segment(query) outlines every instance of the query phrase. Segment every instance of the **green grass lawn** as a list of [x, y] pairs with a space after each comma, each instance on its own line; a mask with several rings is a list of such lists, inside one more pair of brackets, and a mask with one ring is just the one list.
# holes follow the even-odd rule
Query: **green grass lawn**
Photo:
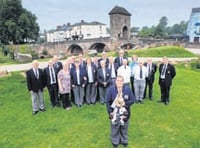
[[[47, 111], [43, 113], [39, 112], [36, 116], [32, 116], [32, 111], [30, 95], [27, 90], [25, 78], [18, 73], [12, 73], [11, 76], [0, 78], [0, 148], [24, 148], [31, 147], [42, 148], [46, 147], [53, 148], [63, 147], [72, 148], [108, 148], [112, 147], [110, 143], [110, 128], [109, 121], [105, 106], [98, 103], [92, 106], [84, 105], [80, 110], [73, 105], [71, 111], [67, 111], [61, 108], [52, 108], [51, 109], [47, 91], [45, 88], [45, 102]], [[160, 94], [158, 83], [158, 74], [157, 72], [154, 88], [154, 100], [152, 101], [146, 99], [144, 104], [133, 104], [131, 111], [132, 115], [130, 120], [129, 135], [129, 148], [200, 148], [199, 138], [200, 140], [200, 108], [199, 110], [200, 102], [200, 86], [199, 71], [192, 70], [190, 67], [176, 66], [177, 74], [173, 82], [173, 85], [171, 89], [171, 103], [167, 106], [156, 102], [159, 100]]]

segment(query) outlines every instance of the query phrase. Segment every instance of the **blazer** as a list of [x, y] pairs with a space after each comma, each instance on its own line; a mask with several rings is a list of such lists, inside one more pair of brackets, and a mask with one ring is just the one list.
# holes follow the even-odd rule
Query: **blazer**
[[[91, 64], [92, 72], [94, 83], [97, 82], [97, 70], [96, 66], [92, 63]], [[87, 66], [85, 67], [87, 74], [87, 83], [89, 83], [88, 74], [88, 67]]]
[[[121, 64], [120, 62], [120, 57], [119, 56], [115, 58], [114, 63], [117, 63], [119, 67], [122, 65], [123, 61], [122, 62]], [[124, 56], [123, 55], [123, 59], [127, 59], [128, 62], [128, 58]]]
[[[108, 67], [109, 61], [109, 59], [107, 57], [105, 60], [105, 66]], [[97, 67], [101, 68], [100, 61], [104, 59], [101, 58], [97, 60], [99, 61], [98, 62], [99, 66]]]
[[[155, 78], [155, 74], [157, 70], [157, 65], [153, 63], [151, 65], [151, 70], [148, 77], [147, 76], [147, 81], [148, 79], [150, 83], [153, 83]], [[149, 72], [148, 68], [148, 64], [146, 63], [144, 63], [144, 66], [147, 67], [147, 72]]]
[[[80, 70], [79, 75], [80, 81], [80, 85], [84, 85], [82, 84], [86, 85], [87, 83], [87, 73], [85, 69], [86, 68], [84, 68], [80, 66], [79, 67]], [[78, 85], [77, 78], [77, 72], [76, 68], [72, 68], [70, 71], [71, 79], [71, 84], [74, 85]], [[86, 80], [84, 78], [85, 76]]]
[[39, 79], [37, 79], [32, 68], [30, 69], [26, 72], [27, 87], [29, 91], [38, 92], [39, 90], [43, 91], [43, 89], [45, 86], [44, 81], [44, 77], [42, 69], [40, 69], [38, 68], [39, 75]]
[[[49, 66], [44, 69], [44, 73], [45, 79], [44, 78], [45, 82], [45, 87], [46, 85], [48, 89], [49, 88], [51, 84], [51, 78], [49, 68]], [[57, 69], [54, 67], [53, 66], [56, 78], [56, 83], [54, 84], [57, 84], [57, 75], [58, 71], [57, 70], [59, 69]]]
[[59, 62], [54, 63], [53, 65], [56, 70], [57, 74], [62, 68], [63, 70], [63, 66], [62, 63], [58, 61]]
[[98, 68], [97, 76], [98, 86], [101, 87], [105, 87], [104, 84], [102, 83], [107, 82], [107, 86], [106, 87], [108, 87], [109, 86], [111, 81], [111, 77], [110, 72], [108, 68], [105, 68], [105, 81], [104, 78], [103, 71], [101, 67], [99, 70]]
[[[113, 63], [116, 76], [117, 76], [117, 70], [119, 67], [120, 66], [116, 63]], [[110, 72], [111, 75], [112, 70], [111, 72], [111, 67], [109, 62], [108, 68]]]
[[[128, 112], [127, 121], [130, 117], [130, 113], [131, 114], [130, 110], [130, 106], [135, 102], [135, 98], [132, 91], [129, 86], [125, 85], [124, 85], [122, 89], [122, 95], [125, 102], [125, 108], [126, 108]], [[107, 110], [108, 114], [112, 113], [114, 109], [114, 108], [111, 107], [111, 106], [115, 99], [118, 93], [116, 85], [112, 85], [107, 92], [106, 97], [106, 102]]]
[[[176, 75], [176, 71], [174, 66], [172, 64], [168, 63], [165, 74], [165, 83], [168, 87], [169, 86], [172, 84], [172, 80], [175, 76]], [[163, 62], [161, 65], [160, 63], [159, 70], [159, 74], [160, 72], [159, 79], [159, 84], [161, 84], [161, 79], [162, 81], [161, 77], [161, 73], [164, 65]]]

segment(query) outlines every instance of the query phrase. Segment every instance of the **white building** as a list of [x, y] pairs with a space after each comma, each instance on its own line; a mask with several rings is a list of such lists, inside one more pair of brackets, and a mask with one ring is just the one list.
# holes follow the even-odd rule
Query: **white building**
[[200, 7], [198, 8], [193, 8], [190, 16], [190, 21], [189, 19], [187, 30], [187, 34], [189, 37], [189, 42], [191, 42], [200, 43]]
[[56, 42], [70, 40], [90, 39], [97, 38], [106, 37], [110, 36], [107, 32], [106, 25], [102, 23], [98, 22], [93, 22], [89, 23], [82, 20], [80, 23], [75, 23], [74, 25], [70, 25], [69, 22], [67, 25], [59, 26], [58, 25], [57, 29], [48, 31], [47, 34], [47, 42]]

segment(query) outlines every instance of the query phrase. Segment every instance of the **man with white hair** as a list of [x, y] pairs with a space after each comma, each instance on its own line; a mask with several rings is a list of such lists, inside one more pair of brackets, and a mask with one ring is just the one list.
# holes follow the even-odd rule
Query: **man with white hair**
[[[39, 68], [39, 62], [36, 60], [35, 59], [32, 63], [32, 68], [27, 71], [26, 73], [27, 87], [31, 95], [32, 103], [33, 115], [36, 115], [40, 109], [40, 111], [45, 111], [44, 99], [43, 94], [44, 82], [44, 78], [42, 69]], [[39, 104], [39, 109], [38, 106], [38, 102]]]
[[106, 97], [107, 90], [110, 85], [111, 77], [109, 69], [107, 68], [104, 60], [101, 60], [100, 63], [100, 67], [102, 67], [98, 69], [97, 74], [98, 88], [99, 92], [100, 102], [102, 104], [104, 104], [106, 100], [105, 99], [105, 95]]
[[128, 60], [127, 59], [123, 59], [123, 65], [118, 68], [117, 73], [118, 76], [122, 76], [124, 79], [124, 83], [125, 85], [129, 85], [130, 83], [131, 70], [129, 66], [128, 65]]
[[145, 87], [145, 80], [148, 74], [147, 71], [147, 69], [144, 65], [143, 66], [144, 62], [140, 60], [138, 65], [135, 68], [133, 72], [134, 78], [134, 86], [135, 96], [136, 102], [143, 103], [143, 98]]

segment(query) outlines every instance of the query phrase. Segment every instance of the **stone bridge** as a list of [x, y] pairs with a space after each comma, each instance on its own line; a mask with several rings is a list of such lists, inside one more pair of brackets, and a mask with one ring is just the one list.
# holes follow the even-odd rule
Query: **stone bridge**
[[39, 45], [32, 45], [34, 50], [35, 50], [40, 53], [42, 53], [43, 50], [47, 50], [50, 55], [60, 54], [69, 55], [75, 55], [79, 53], [87, 54], [91, 52], [89, 51], [95, 51], [99, 53], [103, 51], [106, 51], [115, 50], [118, 48], [126, 48], [124, 49], [132, 48], [136, 45], [135, 41], [131, 40], [125, 40], [121, 39], [116, 41], [111, 40], [109, 37], [105, 38], [90, 39], [84, 40], [74, 40], [62, 42], [51, 43], [47, 43]]
[[[165, 40], [149, 39], [133, 38], [129, 40], [120, 39], [116, 40], [113, 40], [108, 37], [106, 38], [89, 39], [85, 40], [74, 40], [62, 42], [51, 43], [47, 43], [38, 45], [36, 44], [32, 45], [32, 49], [39, 53], [40, 56], [43, 51], [43, 50], [47, 50], [49, 55], [77, 55], [78, 53], [82, 53], [86, 55], [91, 52], [101, 53], [103, 51], [110, 51], [115, 50], [120, 48], [125, 49], [126, 49], [147, 48], [159, 46], [173, 45], [178, 46], [182, 46], [186, 48], [190, 48], [194, 46], [195, 45], [191, 45], [186, 42], [179, 42], [172, 40]], [[200, 44], [199, 44], [194, 47], [196, 47], [200, 48]]]

